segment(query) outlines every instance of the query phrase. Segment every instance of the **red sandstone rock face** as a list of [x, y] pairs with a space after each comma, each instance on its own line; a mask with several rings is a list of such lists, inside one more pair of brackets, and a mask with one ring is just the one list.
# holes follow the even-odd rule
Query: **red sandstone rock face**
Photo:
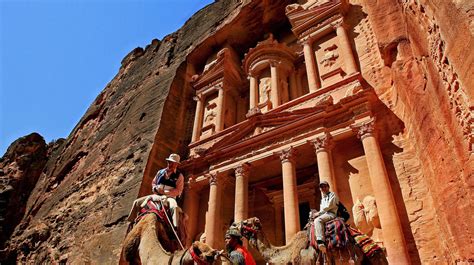
[[[132, 201], [140, 194], [148, 193], [151, 178], [168, 154], [174, 150], [185, 156], [191, 135], [194, 107], [189, 81], [197, 69], [188, 69], [185, 60], [201, 60], [213, 47], [231, 41], [239, 53], [255, 45], [264, 32], [276, 33], [284, 15], [284, 7], [292, 1], [245, 1], [241, 4], [230, 1], [219, 1], [199, 12], [179, 30], [161, 41], [155, 40], [144, 49], [137, 48], [124, 58], [119, 72], [96, 99], [64, 144], [56, 146], [27, 202], [25, 216], [8, 243], [9, 259], [25, 262], [117, 263], [126, 226], [125, 219]], [[473, 156], [474, 133], [473, 129], [474, 54], [473, 5], [472, 1], [415, 0], [389, 1], [350, 0], [347, 22], [355, 56], [362, 74], [392, 115], [403, 122], [403, 130], [391, 140], [390, 146], [381, 146], [385, 157], [393, 161], [393, 168], [389, 168], [392, 185], [400, 195], [397, 199], [412, 263], [453, 263], [474, 258], [473, 232], [474, 215], [472, 209], [474, 179]], [[9, 171], [4, 171], [5, 176], [14, 176], [19, 167], [3, 159], [1, 167], [10, 167]], [[398, 152], [391, 152], [390, 148], [398, 148]], [[271, 17], [281, 17], [272, 21]]]
[[[14, 228], [20, 222], [25, 211], [26, 202], [38, 179], [47, 161], [49, 149], [44, 140], [38, 133], [33, 133], [15, 141], [8, 149], [4, 156], [0, 160], [0, 247], [2, 247], [5, 241], [12, 233]], [[51, 144], [51, 147], [55, 144]]]

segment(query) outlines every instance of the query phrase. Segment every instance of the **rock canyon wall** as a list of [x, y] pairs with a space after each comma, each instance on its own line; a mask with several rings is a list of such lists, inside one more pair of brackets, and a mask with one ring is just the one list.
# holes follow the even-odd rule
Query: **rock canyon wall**
[[[0, 162], [0, 222], [2, 234], [0, 241], [2, 263], [73, 263], [113, 264], [118, 262], [127, 225], [126, 217], [134, 199], [149, 192], [152, 178], [170, 152], [176, 152], [185, 158], [189, 155], [188, 145], [191, 141], [196, 104], [192, 97], [196, 94], [190, 84], [195, 74], [202, 72], [208, 58], [217, 52], [219, 47], [232, 46], [241, 61], [248, 50], [267, 37], [269, 32], [280, 39], [288, 33], [290, 27], [284, 7], [297, 1], [228, 0], [215, 2], [196, 13], [182, 28], [160, 40], [154, 40], [144, 48], [136, 48], [124, 58], [119, 72], [95, 100], [68, 137], [47, 146], [39, 135], [33, 134], [14, 142]], [[474, 261], [474, 212], [472, 208], [474, 179], [474, 47], [474, 2], [451, 0], [350, 0], [345, 20], [357, 66], [367, 86], [372, 88], [383, 105], [379, 112], [387, 119], [383, 122], [397, 128], [397, 134], [380, 144], [388, 171], [412, 264], [451, 264]], [[367, 167], [356, 161], [354, 167]]]

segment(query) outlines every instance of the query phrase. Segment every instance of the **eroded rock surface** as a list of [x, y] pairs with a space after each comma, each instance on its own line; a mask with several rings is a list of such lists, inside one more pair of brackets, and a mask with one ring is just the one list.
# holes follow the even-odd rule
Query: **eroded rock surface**
[[[151, 179], [170, 152], [176, 152], [187, 158], [193, 128], [195, 105], [191, 83], [195, 74], [202, 72], [208, 57], [226, 45], [231, 45], [242, 60], [249, 49], [271, 36], [279, 37], [291, 34], [285, 12], [286, 5], [307, 1], [230, 1], [218, 1], [198, 12], [179, 30], [161, 40], [153, 40], [146, 48], [136, 48], [125, 57], [117, 74], [94, 101], [67, 139], [48, 148], [38, 135], [30, 135], [26, 144], [21, 140], [14, 143], [0, 163], [3, 183], [0, 201], [3, 209], [10, 209], [4, 205], [15, 203], [24, 208], [23, 213], [0, 220], [7, 236], [11, 235], [2, 256], [6, 262], [44, 263], [53, 262], [110, 264], [117, 263], [127, 224], [126, 217], [132, 202], [137, 196], [149, 193]], [[472, 210], [474, 178], [474, 113], [473, 109], [474, 73], [473, 1], [415, 0], [391, 1], [350, 0], [345, 20], [345, 24], [357, 65], [366, 85], [372, 88], [384, 106], [377, 110], [387, 114], [384, 123], [397, 128], [397, 135], [381, 141], [384, 159], [390, 162], [387, 171], [393, 188], [411, 262], [417, 264], [469, 262], [474, 259], [474, 215]], [[356, 167], [368, 167], [358, 158], [349, 162]], [[351, 146], [337, 146], [341, 154], [348, 150]], [[14, 186], [20, 178], [25, 186]], [[285, 34], [278, 33], [281, 28], [286, 28]], [[2, 211], [0, 218], [10, 213]]]

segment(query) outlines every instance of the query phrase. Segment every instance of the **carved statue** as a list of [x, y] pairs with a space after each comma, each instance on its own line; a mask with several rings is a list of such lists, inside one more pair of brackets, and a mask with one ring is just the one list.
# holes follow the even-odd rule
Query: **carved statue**
[[270, 100], [271, 86], [271, 78], [269, 77], [265, 77], [260, 79], [259, 90], [259, 103], [265, 103]]
[[[206, 264], [214, 263], [220, 254], [220, 252], [211, 248], [207, 244], [200, 242], [194, 242], [189, 249], [170, 252], [166, 251], [162, 244], [161, 235], [165, 234], [166, 230], [162, 222], [160, 222], [155, 214], [149, 214], [137, 223], [126, 237], [123, 243], [121, 264], [125, 261], [131, 264], [194, 264], [195, 260], [207, 262]], [[195, 254], [193, 258], [193, 253]]]
[[337, 51], [337, 45], [334, 44], [324, 49], [325, 53], [326, 52], [321, 61], [319, 62], [325, 67], [329, 67], [333, 65], [336, 61], [339, 56], [338, 52]]
[[[324, 259], [319, 251], [317, 251], [312, 247], [308, 247], [309, 238], [307, 231], [300, 231], [294, 236], [288, 244], [279, 247], [271, 245], [265, 236], [262, 230], [261, 224], [258, 218], [253, 217], [233, 225], [233, 226], [241, 231], [247, 231], [242, 233], [249, 241], [250, 245], [254, 248], [264, 257], [265, 261], [271, 264], [314, 264], [318, 262], [323, 265]], [[356, 256], [359, 257], [355, 260], [355, 264], [388, 264], [386, 258], [382, 252], [378, 252], [369, 258], [365, 257], [361, 249], [351, 241], [346, 247], [350, 252], [355, 251]], [[345, 253], [339, 251], [333, 252], [329, 251], [326, 255], [331, 264], [347, 264], [350, 258], [348, 256], [349, 251], [341, 251]]]
[[373, 196], [366, 196], [362, 202], [358, 199], [354, 205], [352, 210], [353, 210], [354, 223], [359, 230], [366, 234], [371, 235], [374, 228], [381, 228], [378, 212], [375, 199]]

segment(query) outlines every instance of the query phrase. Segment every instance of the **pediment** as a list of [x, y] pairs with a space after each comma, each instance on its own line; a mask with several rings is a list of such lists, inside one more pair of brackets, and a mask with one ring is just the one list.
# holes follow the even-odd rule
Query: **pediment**
[[233, 127], [233, 132], [219, 140], [206, 150], [206, 153], [214, 152], [221, 149], [247, 141], [251, 142], [256, 137], [263, 134], [267, 134], [275, 129], [288, 126], [310, 115], [322, 112], [327, 108], [323, 106], [310, 107], [312, 108], [299, 109], [291, 111], [286, 110], [279, 112], [268, 113], [255, 116]]
[[194, 76], [193, 84], [194, 88], [198, 90], [212, 83], [217, 80], [221, 79], [225, 82], [232, 85], [240, 84], [243, 80], [243, 74], [240, 68], [240, 61], [234, 51], [229, 48], [223, 48], [217, 55], [216, 59], [204, 67], [202, 74]]
[[324, 20], [334, 15], [339, 13], [343, 13], [344, 1], [342, 0], [333, 0], [329, 1], [317, 1], [322, 3], [318, 4], [305, 8], [303, 6], [295, 4], [288, 6], [286, 10], [286, 14], [289, 19], [292, 26], [292, 30], [298, 35], [306, 35], [305, 32], [312, 27], [321, 26], [318, 24], [324, 24]]

